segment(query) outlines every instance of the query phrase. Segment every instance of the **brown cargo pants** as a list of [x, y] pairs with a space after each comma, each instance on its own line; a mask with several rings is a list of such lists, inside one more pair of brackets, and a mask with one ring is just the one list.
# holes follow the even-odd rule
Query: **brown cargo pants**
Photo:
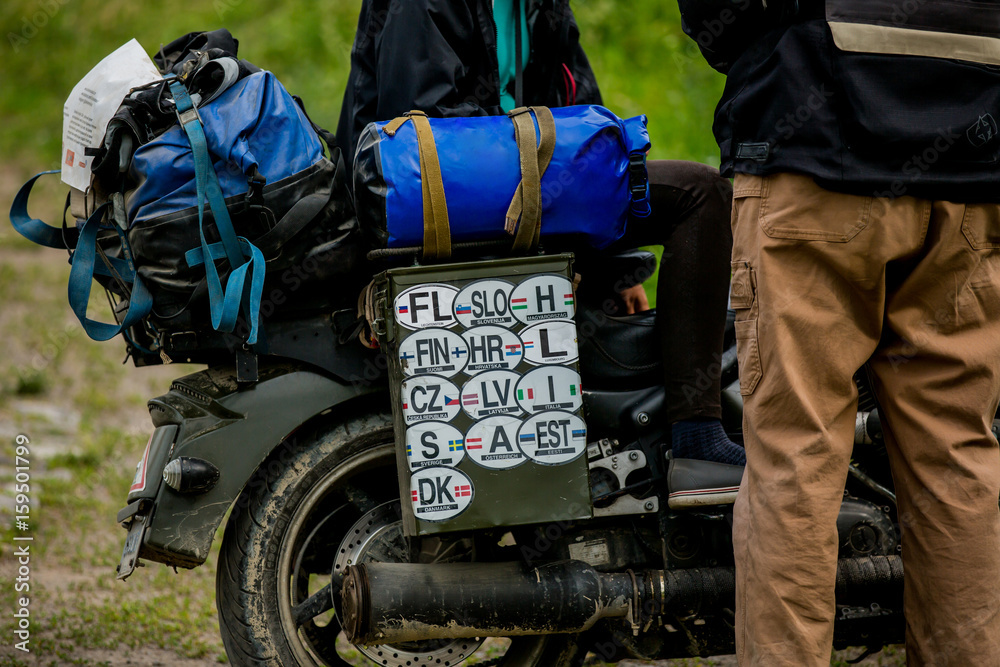
[[858, 396], [851, 377], [869, 358], [897, 494], [903, 547], [908, 666], [1000, 667], [1000, 449], [990, 430], [1000, 392], [1000, 205], [969, 205], [904, 197], [889, 199], [832, 193], [801, 174], [738, 175], [735, 181], [732, 304], [736, 311], [741, 390], [745, 401], [744, 429], [748, 463], [736, 505], [734, 535], [737, 569], [737, 656], [742, 667], [829, 666], [833, 633], [835, 573], [838, 544], [836, 522], [852, 450]]

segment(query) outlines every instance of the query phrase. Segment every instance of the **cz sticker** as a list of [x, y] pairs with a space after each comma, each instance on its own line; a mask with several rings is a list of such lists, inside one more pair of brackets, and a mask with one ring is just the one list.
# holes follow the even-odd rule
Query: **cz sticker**
[[575, 313], [575, 300], [572, 284], [565, 276], [554, 274], [545, 274], [530, 278], [519, 284], [511, 294], [510, 302], [513, 315], [520, 321], [526, 324], [553, 319], [572, 319]]
[[465, 436], [455, 427], [445, 423], [430, 421], [417, 424], [407, 429], [405, 437], [405, 448], [409, 469], [416, 470], [431, 466], [455, 466], [465, 457]]
[[519, 430], [518, 441], [522, 452], [536, 462], [546, 465], [560, 465], [573, 460], [586, 450], [586, 427], [582, 418], [569, 413], [553, 411], [538, 414], [526, 419]]
[[548, 410], [563, 410], [575, 413], [582, 405], [582, 393], [580, 375], [572, 369], [561, 366], [548, 366], [534, 369], [522, 377], [517, 387], [516, 396], [519, 405], [528, 413], [542, 412]]
[[576, 361], [579, 357], [577, 338], [577, 330], [574, 322], [565, 320], [556, 320], [536, 324], [528, 327], [521, 332], [521, 338], [525, 360], [534, 365], [555, 364], [568, 364]]
[[433, 327], [451, 328], [456, 323], [453, 306], [457, 289], [449, 285], [432, 283], [412, 287], [397, 295], [394, 302], [395, 317], [397, 322], [408, 329], [416, 330]]
[[467, 381], [462, 390], [461, 397], [462, 407], [468, 415], [474, 419], [480, 419], [491, 416], [503, 414], [521, 414], [521, 409], [516, 399], [515, 391], [520, 375], [509, 371], [489, 371], [478, 375]]
[[469, 356], [468, 348], [463, 338], [457, 334], [444, 329], [425, 329], [409, 335], [399, 347], [399, 357], [401, 366], [405, 375], [437, 374], [447, 377], [452, 377], [464, 368]]
[[483, 467], [499, 470], [509, 469], [517, 466], [528, 460], [518, 446], [518, 429], [521, 424], [519, 419], [508, 416], [495, 416], [479, 421], [471, 427], [466, 435], [465, 444], [467, 454], [470, 459]]
[[401, 387], [401, 398], [405, 424], [413, 424], [427, 420], [450, 421], [461, 412], [460, 395], [457, 386], [444, 377], [430, 375], [424, 375], [405, 379]]
[[458, 516], [470, 506], [474, 498], [474, 487], [470, 478], [457, 469], [445, 467], [428, 467], [414, 472], [410, 479], [411, 500], [415, 517], [420, 520], [432, 522], [441, 522]]
[[510, 308], [510, 295], [514, 285], [504, 280], [486, 279], [466, 285], [455, 298], [455, 313], [459, 323], [468, 328], [484, 325], [497, 325], [509, 327], [517, 322]]
[[482, 326], [466, 331], [463, 335], [468, 351], [469, 360], [466, 369], [466, 374], [473, 375], [481, 371], [492, 370], [512, 370], [518, 365], [524, 356], [521, 340], [517, 335], [506, 329], [495, 326]]

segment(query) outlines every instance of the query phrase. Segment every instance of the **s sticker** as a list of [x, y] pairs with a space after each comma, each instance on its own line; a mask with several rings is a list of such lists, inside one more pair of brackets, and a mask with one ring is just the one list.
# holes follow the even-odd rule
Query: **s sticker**
[[431, 466], [455, 466], [465, 457], [465, 436], [456, 427], [441, 422], [427, 421], [416, 424], [407, 429], [405, 436], [405, 446], [407, 461], [412, 471]]

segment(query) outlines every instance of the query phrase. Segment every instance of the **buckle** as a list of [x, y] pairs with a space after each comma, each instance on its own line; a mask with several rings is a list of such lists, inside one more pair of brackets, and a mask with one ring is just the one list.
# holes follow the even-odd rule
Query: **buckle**
[[644, 153], [638, 152], [634, 152], [629, 155], [629, 174], [630, 190], [632, 201], [640, 201], [645, 199], [648, 185], [648, 175], [646, 167], [646, 157]]

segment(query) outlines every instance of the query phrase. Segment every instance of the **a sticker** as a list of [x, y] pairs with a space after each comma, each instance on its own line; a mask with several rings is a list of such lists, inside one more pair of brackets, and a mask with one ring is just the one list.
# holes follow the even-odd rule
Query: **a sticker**
[[462, 388], [461, 397], [462, 407], [468, 415], [474, 419], [480, 419], [496, 415], [509, 414], [521, 414], [521, 409], [516, 398], [516, 387], [520, 378], [518, 374], [508, 371], [489, 371], [480, 374], [468, 380]]
[[405, 439], [405, 446], [407, 461], [411, 470], [432, 466], [455, 466], [465, 457], [465, 436], [456, 427], [440, 422], [429, 421], [419, 423], [407, 429]]
[[433, 327], [451, 328], [456, 322], [453, 307], [457, 288], [443, 284], [425, 284], [406, 289], [395, 298], [394, 306], [396, 321], [404, 327], [415, 330]]
[[487, 370], [512, 370], [522, 361], [523, 353], [522, 342], [518, 336], [509, 330], [495, 326], [481, 326], [464, 332], [463, 337], [467, 346], [469, 359], [465, 372], [470, 375]]
[[496, 416], [479, 421], [470, 428], [465, 439], [465, 447], [469, 458], [480, 465], [492, 469], [510, 469], [528, 460], [517, 445], [518, 431], [521, 424], [519, 419], [508, 416]]
[[539, 323], [528, 327], [520, 333], [525, 360], [535, 365], [548, 364], [566, 364], [576, 361], [578, 357], [577, 330], [574, 322], [563, 320], [553, 320]]
[[404, 419], [407, 424], [412, 424], [427, 420], [450, 421], [461, 412], [460, 392], [454, 383], [440, 376], [424, 375], [406, 379], [402, 384], [401, 397]]
[[472, 481], [463, 473], [457, 469], [445, 467], [428, 467], [414, 472], [410, 478], [411, 500], [416, 518], [423, 521], [438, 522], [454, 518], [467, 509], [474, 499], [474, 487]]
[[563, 410], [575, 413], [582, 405], [582, 393], [580, 376], [575, 370], [561, 366], [545, 366], [536, 369], [523, 376], [517, 385], [516, 398], [520, 406], [529, 413], [540, 412], [548, 410]]
[[456, 333], [443, 329], [431, 328], [412, 333], [401, 344], [398, 351], [401, 366], [405, 375], [438, 374], [449, 378], [461, 371], [465, 366], [469, 356], [469, 351], [463, 338]]
[[573, 460], [586, 450], [586, 427], [582, 418], [566, 412], [551, 411], [538, 414], [526, 419], [519, 430], [518, 442], [521, 449], [528, 457], [539, 463], [547, 465], [559, 465]]
[[575, 313], [575, 301], [572, 284], [564, 275], [545, 274], [533, 277], [519, 284], [511, 293], [510, 304], [513, 315], [520, 321], [527, 324], [553, 319], [572, 319]]
[[510, 308], [510, 295], [514, 285], [506, 281], [493, 279], [487, 279], [472, 283], [464, 287], [455, 298], [455, 313], [459, 323], [468, 328], [483, 325], [497, 325], [508, 327], [514, 324], [516, 320]]

